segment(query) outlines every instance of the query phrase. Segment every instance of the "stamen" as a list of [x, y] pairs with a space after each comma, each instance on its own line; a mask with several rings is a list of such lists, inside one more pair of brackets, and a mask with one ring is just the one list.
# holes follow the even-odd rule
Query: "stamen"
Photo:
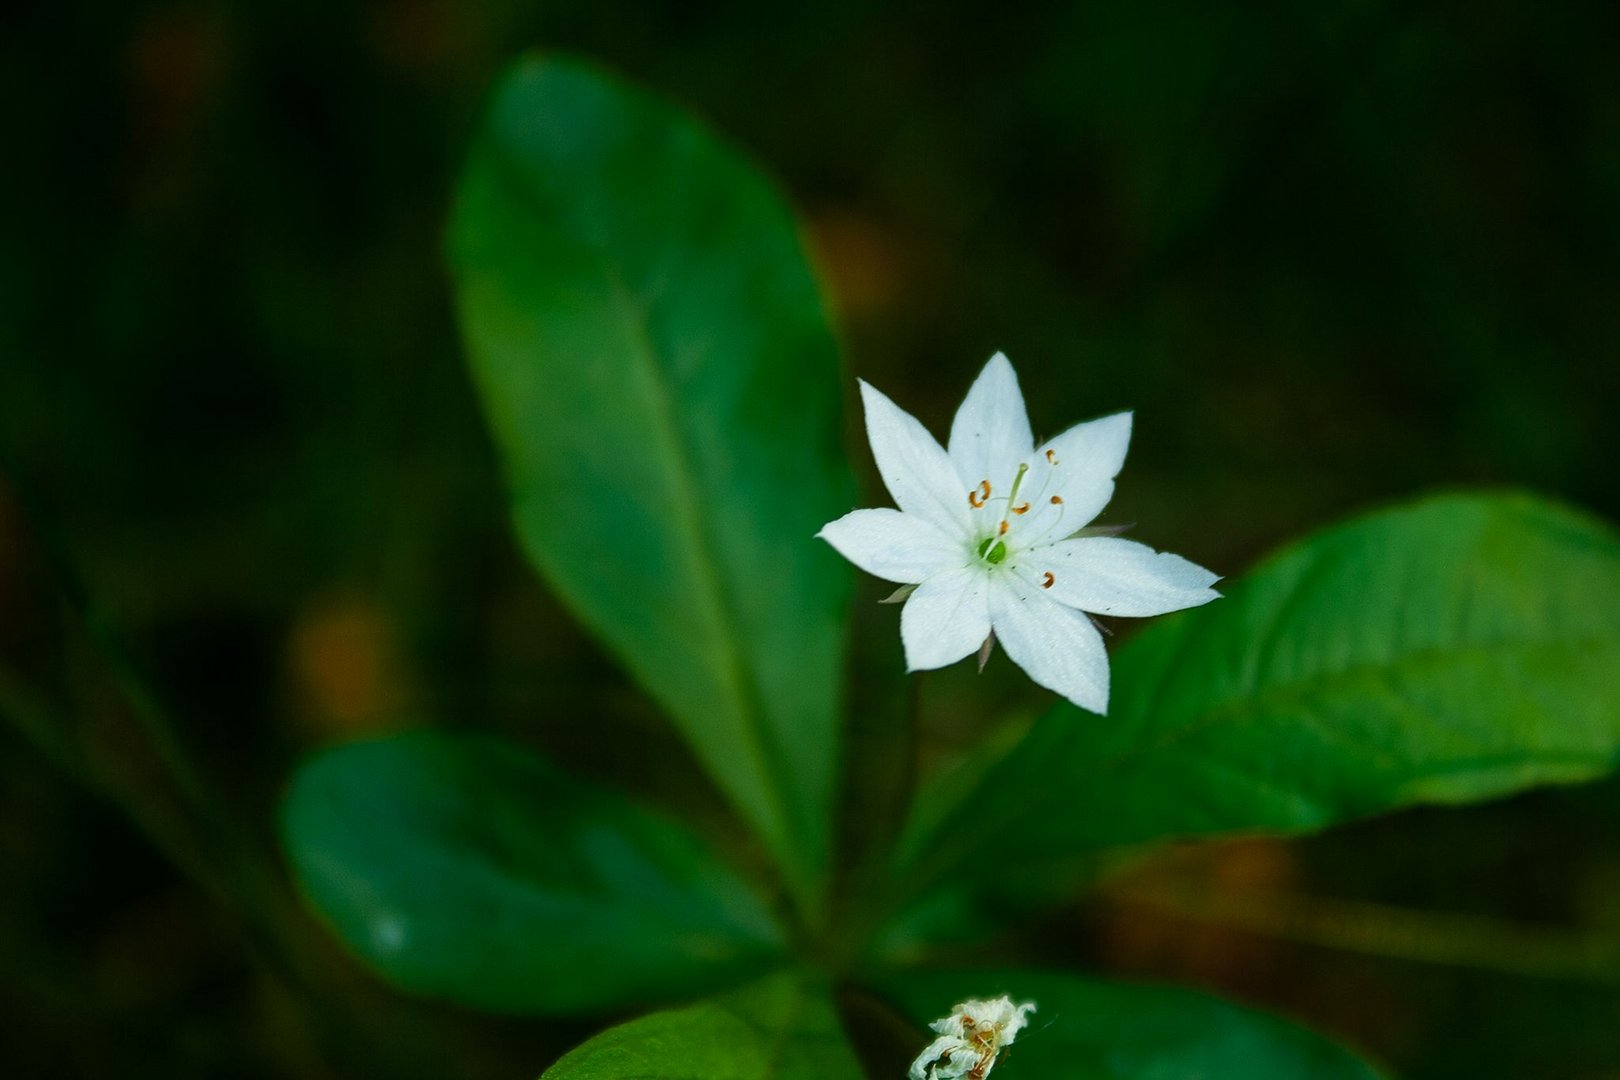
[[1052, 495], [1050, 501], [1053, 505], [1059, 505], [1063, 503], [1063, 499], [1057, 495]]
[[1009, 529], [1009, 523], [1005, 520], [1001, 520], [998, 531], [998, 535], [1005, 535]]
[[1053, 449], [1048, 448], [1045, 452], [1045, 456], [1050, 464], [1055, 465], [1059, 463], [1056, 457]]
[[1030, 508], [1030, 504], [1027, 501], [1011, 509], [1014, 514], [1022, 515], [1028, 512]]
[[1043, 588], [1050, 589], [1055, 582], [1055, 577], [1053, 573], [1049, 571], [1044, 573], [1044, 579], [1042, 585]]
[[978, 487], [967, 493], [970, 504], [974, 509], [983, 508], [991, 493], [991, 487], [988, 480], [983, 480]]

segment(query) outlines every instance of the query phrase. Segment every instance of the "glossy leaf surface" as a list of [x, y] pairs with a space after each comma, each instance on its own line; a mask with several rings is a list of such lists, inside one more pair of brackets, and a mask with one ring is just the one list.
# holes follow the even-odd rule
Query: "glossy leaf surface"
[[655, 1013], [612, 1028], [575, 1049], [544, 1073], [545, 1080], [829, 1080], [856, 1080], [863, 1075], [824, 991], [799, 984], [787, 976], [779, 976], [742, 991], [683, 1009]]
[[282, 807], [282, 836], [290, 864], [308, 903], [355, 955], [390, 983], [412, 992], [494, 1010], [551, 1013], [587, 1012], [669, 998], [735, 983], [773, 962], [781, 943], [767, 910], [742, 879], [683, 827], [562, 772], [535, 755], [492, 738], [424, 732], [334, 748], [301, 768]]
[[452, 257], [463, 335], [509, 485], [513, 519], [527, 555], [554, 589], [666, 708], [716, 780], [769, 845], [801, 896], [813, 895], [826, 860], [838, 748], [843, 618], [851, 575], [814, 532], [854, 502], [841, 444], [837, 353], [792, 218], [782, 198], [748, 160], [681, 109], [583, 63], [545, 56], [520, 63], [498, 88], [461, 182], [452, 230]]

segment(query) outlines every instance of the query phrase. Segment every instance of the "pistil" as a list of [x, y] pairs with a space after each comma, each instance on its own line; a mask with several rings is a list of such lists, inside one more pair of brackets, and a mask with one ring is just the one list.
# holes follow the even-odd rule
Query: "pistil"
[[[1007, 498], [1007, 506], [1016, 513], [1022, 513], [1025, 511], [1016, 509], [1017, 504], [1016, 500], [1023, 480], [1029, 469], [1028, 463], [1021, 463], [1014, 479], [1009, 496]], [[1004, 516], [1000, 524], [999, 533], [1004, 535], [1009, 527], [1008, 519]], [[1027, 510], [1027, 503], [1023, 509]]]

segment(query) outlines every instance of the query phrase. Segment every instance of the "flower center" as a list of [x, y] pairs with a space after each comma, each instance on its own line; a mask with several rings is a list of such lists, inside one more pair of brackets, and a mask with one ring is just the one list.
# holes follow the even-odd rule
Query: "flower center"
[[1047, 449], [1044, 454], [1045, 464], [1036, 469], [1039, 491], [1031, 495], [1024, 495], [1025, 482], [1032, 470], [1030, 462], [1020, 463], [1005, 496], [994, 494], [990, 479], [984, 479], [966, 494], [972, 512], [988, 511], [995, 516], [990, 524], [989, 514], [975, 514], [978, 526], [988, 525], [974, 549], [976, 556], [989, 566], [1000, 566], [1013, 554], [1008, 545], [1014, 538], [1011, 534], [1015, 525], [1025, 526], [1026, 534], [1047, 535], [1054, 512], [1060, 520], [1064, 510], [1063, 499], [1054, 493], [1048, 496], [1059, 461], [1053, 450]]

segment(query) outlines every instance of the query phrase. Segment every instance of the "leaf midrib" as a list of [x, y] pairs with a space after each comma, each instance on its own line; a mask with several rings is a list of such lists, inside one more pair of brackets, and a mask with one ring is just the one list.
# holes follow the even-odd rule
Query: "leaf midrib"
[[[770, 745], [762, 707], [739, 645], [740, 634], [731, 602], [713, 553], [716, 549], [702, 518], [692, 510], [700, 502], [693, 487], [692, 449], [671, 416], [669, 379], [659, 363], [645, 312], [613, 262], [612, 246], [605, 238], [603, 229], [587, 214], [578, 214], [571, 230], [580, 246], [594, 258], [612, 299], [630, 331], [630, 352], [653, 390], [654, 421], [678, 458], [674, 471], [680, 526], [694, 547], [692, 565], [709, 597], [722, 637], [723, 659], [719, 667], [732, 692], [732, 704], [741, 720], [749, 758], [757, 763], [766, 782], [759, 788], [782, 844], [794, 843], [794, 818], [787, 809], [779, 768], [766, 750]], [[562, 222], [529, 190], [529, 171], [519, 156], [508, 150], [505, 139], [495, 138], [492, 145], [502, 169], [516, 181], [506, 185], [537, 218]], [[727, 778], [720, 781], [734, 800], [740, 789]], [[676, 160], [690, 163], [691, 149]]]

